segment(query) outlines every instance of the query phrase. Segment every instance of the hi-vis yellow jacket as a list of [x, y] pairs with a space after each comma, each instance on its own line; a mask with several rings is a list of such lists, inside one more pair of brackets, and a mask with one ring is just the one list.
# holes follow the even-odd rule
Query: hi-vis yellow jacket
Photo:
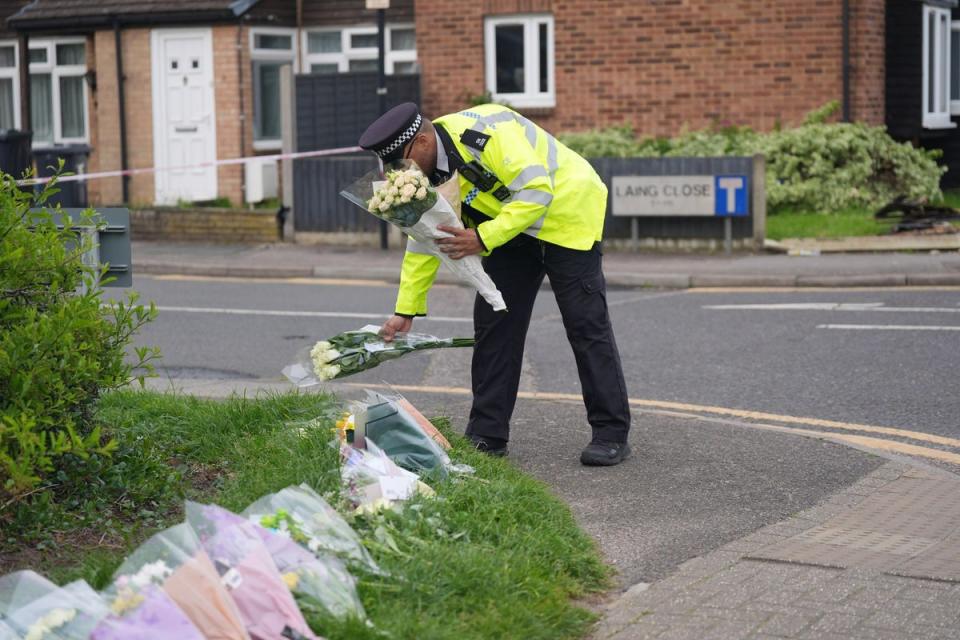
[[[476, 160], [510, 190], [510, 197], [501, 202], [491, 192], [481, 192], [461, 175], [459, 179], [461, 200], [492, 219], [478, 225], [477, 230], [486, 248], [491, 251], [523, 232], [543, 241], [578, 250], [589, 250], [602, 236], [607, 198], [606, 186], [587, 161], [523, 116], [501, 105], [486, 104], [436, 119], [433, 124], [444, 127], [465, 162]], [[438, 258], [408, 250], [403, 261], [396, 313], [410, 315], [425, 315], [427, 311], [427, 296], [440, 263]], [[467, 134], [475, 141], [472, 147], [460, 139], [468, 131], [478, 132], [485, 135]], [[471, 222], [464, 216], [465, 225]]]

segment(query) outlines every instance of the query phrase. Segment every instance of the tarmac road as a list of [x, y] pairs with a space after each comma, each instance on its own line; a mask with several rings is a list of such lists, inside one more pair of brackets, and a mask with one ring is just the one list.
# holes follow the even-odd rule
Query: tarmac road
[[[885, 449], [885, 455], [911, 455], [928, 464], [960, 463], [960, 430], [955, 372], [960, 356], [960, 291], [951, 289], [902, 289], [766, 291], [687, 290], [677, 291], [610, 290], [608, 297], [634, 410], [633, 459], [616, 469], [583, 469], [576, 458], [589, 436], [572, 356], [550, 291], [541, 292], [528, 340], [521, 398], [513, 425], [510, 457], [521, 467], [550, 484], [564, 498], [621, 572], [622, 583], [649, 582], [669, 574], [678, 564], [800, 510], [845, 487], [880, 464], [880, 457], [842, 444]], [[391, 310], [396, 286], [375, 281], [241, 280], [178, 276], [138, 276], [137, 289], [160, 307], [160, 318], [144, 330], [137, 343], [159, 345], [164, 353], [159, 388], [204, 382], [211, 393], [279, 386], [279, 371], [299, 349], [326, 335], [380, 321]], [[361, 393], [357, 385], [398, 384], [426, 414], [448, 414], [462, 431], [469, 403], [469, 350], [445, 350], [409, 357], [350, 379], [337, 387], [346, 395]], [[457, 286], [438, 286], [431, 295], [431, 318], [416, 321], [415, 330], [442, 335], [471, 335], [472, 295]], [[800, 430], [820, 435], [816, 438], [795, 436]]]

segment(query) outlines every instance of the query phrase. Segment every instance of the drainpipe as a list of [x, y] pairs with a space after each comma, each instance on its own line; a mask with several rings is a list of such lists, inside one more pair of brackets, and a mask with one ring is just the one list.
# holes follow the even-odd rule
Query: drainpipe
[[29, 68], [29, 36], [25, 33], [20, 33], [18, 40], [19, 54], [18, 52], [19, 62], [20, 106], [20, 130], [25, 131], [31, 131], [31, 98]]
[[[240, 123], [239, 132], [239, 157], [245, 157], [246, 127], [246, 118], [244, 94], [243, 73], [243, 40], [242, 36], [243, 28], [243, 17], [238, 17], [236, 36], [236, 50], [239, 100], [239, 119]], [[240, 204], [242, 205], [246, 195], [245, 186], [246, 175], [245, 174], [245, 165], [241, 165], [241, 200]]]
[[[119, 113], [119, 126], [121, 169], [125, 172], [128, 168], [128, 157], [125, 108], [125, 99], [122, 42], [122, 34], [119, 19], [114, 16], [113, 23], [115, 42], [116, 74], [117, 82]], [[122, 198], [124, 203], [130, 203], [130, 175], [122, 175]]]
[[842, 120], [845, 122], [851, 122], [851, 76], [850, 49], [850, 0], [842, 0]]

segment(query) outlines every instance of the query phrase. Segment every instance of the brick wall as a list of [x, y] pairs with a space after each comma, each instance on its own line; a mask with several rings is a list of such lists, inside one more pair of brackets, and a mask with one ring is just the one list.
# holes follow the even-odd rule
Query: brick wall
[[853, 118], [875, 124], [883, 124], [885, 120], [885, 8], [886, 0], [852, 0], [851, 5], [851, 63], [852, 67], [851, 108]]
[[[484, 84], [483, 16], [520, 13], [553, 13], [555, 23], [556, 81], [556, 108], [529, 113], [551, 131], [580, 130], [597, 126], [632, 123], [642, 135], [671, 135], [685, 127], [698, 128], [716, 123], [748, 125], [761, 129], [798, 122], [806, 113], [842, 96], [841, 0], [786, 0], [709, 2], [705, 0], [609, 0], [599, 3], [588, 0], [482, 0], [472, 3], [438, 0], [417, 3], [416, 21], [418, 53], [423, 72], [424, 109], [431, 117], [465, 107], [467, 94], [481, 94]], [[883, 0], [855, 0], [855, 115], [882, 123]]]
[[131, 211], [131, 231], [133, 240], [192, 241], [222, 243], [250, 243], [273, 242], [280, 240], [275, 211], [244, 211], [211, 209], [207, 210], [189, 210], [158, 208], [145, 208]]
[[[250, 81], [249, 35], [247, 27], [240, 30], [240, 68], [238, 68], [238, 27], [234, 25], [213, 26], [214, 88], [216, 109], [217, 141], [217, 158], [222, 159], [243, 157], [247, 149], [252, 149], [252, 109], [249, 89]], [[239, 206], [243, 201], [242, 187], [243, 181], [243, 165], [229, 165], [218, 167], [218, 194]], [[243, 118], [241, 118], [241, 90], [243, 90]]]

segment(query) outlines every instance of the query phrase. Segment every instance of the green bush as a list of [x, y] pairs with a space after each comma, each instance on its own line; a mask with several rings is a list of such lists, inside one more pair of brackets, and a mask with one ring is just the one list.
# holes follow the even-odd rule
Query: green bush
[[[69, 485], [72, 477], [64, 471], [92, 457], [100, 459], [113, 451], [114, 443], [105, 438], [93, 418], [93, 404], [103, 390], [121, 387], [133, 381], [135, 368], [150, 373], [150, 361], [159, 355], [155, 349], [135, 348], [135, 358], [126, 359], [126, 350], [135, 331], [155, 316], [155, 309], [136, 304], [135, 293], [120, 301], [105, 301], [98, 287], [89, 286], [100, 273], [81, 264], [82, 253], [89, 248], [89, 242], [68, 229], [57, 228], [58, 211], [31, 212], [57, 190], [49, 188], [36, 199], [18, 189], [13, 177], [0, 174], [0, 499], [6, 501], [54, 484]], [[89, 211], [73, 224], [94, 225], [93, 213]]]
[[835, 112], [837, 104], [831, 103], [809, 115], [801, 126], [764, 133], [737, 127], [686, 132], [673, 139], [638, 139], [629, 127], [618, 127], [584, 133], [562, 135], [560, 140], [585, 157], [696, 157], [765, 155], [767, 163], [767, 190], [768, 206], [772, 212], [785, 209], [830, 213], [856, 208], [876, 208], [891, 201], [896, 195], [906, 195], [913, 199], [937, 200], [943, 197], [938, 182], [947, 169], [936, 164], [941, 152], [921, 149], [893, 140], [883, 127], [857, 123], [828, 123], [827, 119]]

